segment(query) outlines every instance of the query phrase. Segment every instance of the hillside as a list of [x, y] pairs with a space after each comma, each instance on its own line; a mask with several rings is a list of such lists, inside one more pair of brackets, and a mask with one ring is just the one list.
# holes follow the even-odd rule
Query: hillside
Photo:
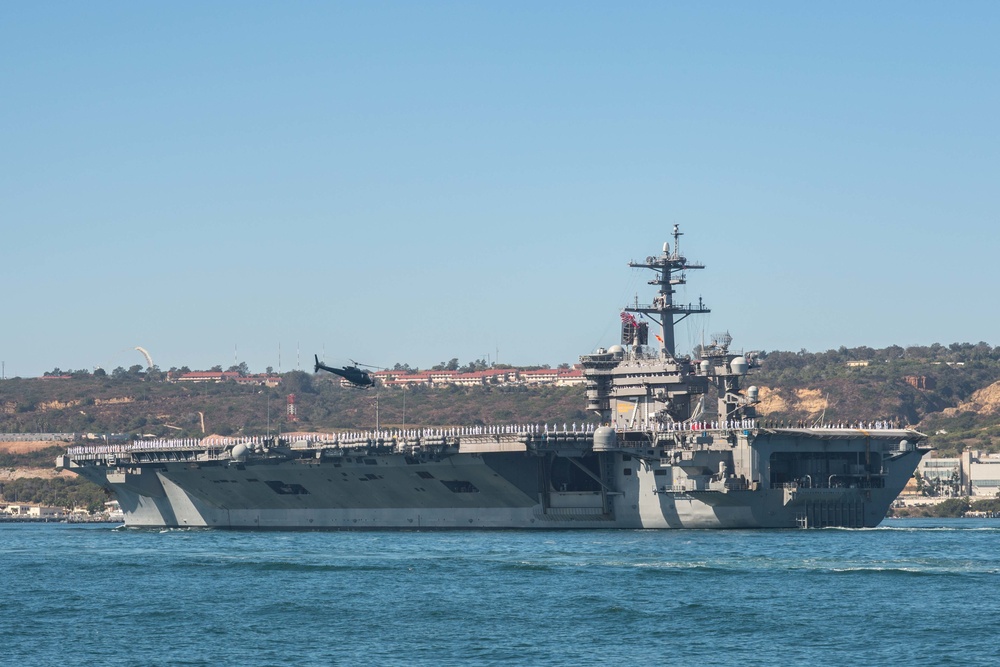
[[[282, 384], [274, 388], [223, 383], [176, 384], [131, 378], [14, 379], [0, 382], [0, 432], [26, 433], [41, 432], [81, 432], [150, 434], [162, 437], [197, 437], [202, 435], [201, 420], [204, 415], [205, 432], [225, 435], [263, 433], [269, 430], [319, 430], [375, 428], [377, 402], [381, 426], [421, 425], [434, 426], [520, 422], [582, 422], [585, 418], [582, 387], [519, 387], [445, 388], [413, 387], [404, 390], [397, 387], [382, 387], [376, 391], [341, 387], [338, 381], [326, 376], [314, 376], [301, 372], [285, 373]], [[297, 422], [293, 424], [286, 417], [287, 396], [290, 392], [296, 395]]]
[[[78, 372], [68, 379], [13, 379], [0, 381], [0, 432], [80, 432], [150, 434], [162, 437], [201, 437], [203, 415], [205, 434], [259, 434], [271, 430], [321, 430], [374, 428], [377, 403], [382, 426], [420, 425], [433, 426], [502, 423], [570, 423], [593, 419], [584, 412], [584, 387], [479, 387], [475, 388], [383, 387], [377, 391], [343, 388], [334, 377], [296, 371], [284, 374], [282, 384], [274, 388], [232, 383], [167, 383], [128, 373], [100, 377]], [[994, 450], [1000, 443], [1000, 348], [963, 343], [946, 346], [838, 349], [820, 353], [762, 352], [760, 366], [749, 381], [761, 387], [760, 412], [774, 419], [844, 422], [890, 419], [911, 425], [931, 435], [931, 443], [946, 453], [966, 446]], [[286, 416], [286, 397], [295, 393], [298, 422], [290, 423]]]
[[966, 447], [995, 451], [1000, 448], [1000, 349], [984, 344], [955, 343], [947, 347], [937, 344], [928, 347], [846, 348], [819, 353], [774, 352], [762, 355], [761, 367], [751, 382], [761, 387], [760, 411], [777, 419], [837, 422], [871, 421], [889, 419], [910, 425], [931, 436], [930, 443], [944, 454], [957, 452]]

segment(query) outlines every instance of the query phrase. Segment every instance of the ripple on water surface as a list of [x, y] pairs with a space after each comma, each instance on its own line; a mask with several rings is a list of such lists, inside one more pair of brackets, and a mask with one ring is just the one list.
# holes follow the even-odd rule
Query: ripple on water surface
[[5, 619], [30, 619], [30, 632], [7, 633], [4, 662], [35, 665], [403, 664], [410, 665], [591, 664], [656, 663], [732, 665], [760, 664], [773, 655], [793, 664], [814, 662], [944, 664], [940, 656], [961, 656], [963, 665], [994, 664], [993, 645], [975, 638], [990, 634], [1000, 606], [992, 591], [1000, 571], [1000, 522], [987, 520], [914, 520], [866, 530], [778, 531], [687, 531], [258, 533], [199, 530], [159, 531], [112, 530], [107, 527], [21, 524], [0, 526], [0, 611]]

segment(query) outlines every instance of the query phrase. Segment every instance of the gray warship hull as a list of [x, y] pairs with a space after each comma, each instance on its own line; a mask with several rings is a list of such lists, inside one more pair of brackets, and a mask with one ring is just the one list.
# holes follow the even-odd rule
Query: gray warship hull
[[233, 448], [178, 447], [170, 444], [124, 448], [76, 447], [58, 463], [110, 490], [120, 502], [127, 526], [147, 528], [335, 529], [795, 528], [836, 526], [860, 528], [877, 526], [915, 468], [922, 452], [911, 444], [922, 436], [910, 430], [802, 429], [751, 428], [651, 434], [625, 432], [613, 442], [602, 442], [591, 433], [510, 434], [440, 438], [433, 444], [378, 440], [352, 445], [308, 442], [277, 444], [233, 455]]

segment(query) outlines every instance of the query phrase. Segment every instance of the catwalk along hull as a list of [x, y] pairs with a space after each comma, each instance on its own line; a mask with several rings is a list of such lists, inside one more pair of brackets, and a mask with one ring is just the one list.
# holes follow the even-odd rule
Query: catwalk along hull
[[440, 439], [437, 445], [409, 445], [375, 440], [363, 447], [300, 442], [241, 451], [176, 447], [172, 444], [104, 453], [101, 447], [76, 447], [58, 463], [107, 488], [119, 501], [129, 527], [202, 527], [252, 529], [327, 529], [778, 528], [829, 526], [868, 527], [877, 525], [916, 467], [921, 451], [912, 445], [921, 435], [907, 430], [785, 429], [751, 429], [659, 433], [623, 432], [611, 442], [595, 440], [593, 433], [511, 434]]

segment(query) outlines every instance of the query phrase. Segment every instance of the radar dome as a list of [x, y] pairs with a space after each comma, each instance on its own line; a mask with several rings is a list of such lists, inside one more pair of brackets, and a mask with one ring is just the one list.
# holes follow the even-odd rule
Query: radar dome
[[737, 356], [731, 361], [730, 366], [733, 373], [737, 375], [743, 375], [747, 373], [749, 365], [745, 357], [741, 356]]
[[236, 461], [245, 461], [247, 455], [248, 449], [246, 445], [242, 443], [235, 445], [231, 451], [231, 458]]
[[759, 388], [756, 386], [750, 386], [747, 390], [747, 397], [750, 401], [757, 402], [759, 395]]
[[593, 438], [593, 447], [594, 451], [607, 451], [612, 450], [616, 447], [617, 441], [616, 433], [613, 428], [606, 426], [601, 426], [594, 431]]
[[608, 348], [607, 352], [617, 357], [621, 357], [624, 353], [624, 349], [621, 345], [615, 344]]

